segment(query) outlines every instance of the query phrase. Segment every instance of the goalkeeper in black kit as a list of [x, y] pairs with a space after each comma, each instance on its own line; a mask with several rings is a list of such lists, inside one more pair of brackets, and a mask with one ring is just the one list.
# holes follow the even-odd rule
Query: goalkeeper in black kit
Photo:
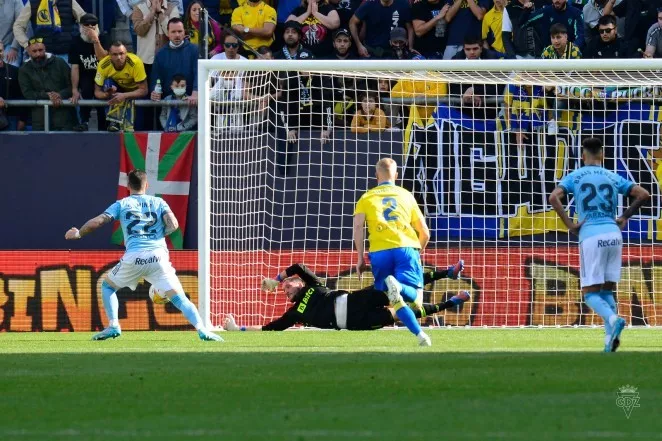
[[[294, 264], [279, 274], [276, 279], [265, 279], [262, 283], [262, 291], [274, 291], [280, 283], [288, 298], [293, 304], [281, 317], [263, 326], [239, 326], [232, 315], [225, 316], [225, 329], [229, 331], [281, 331], [297, 324], [325, 329], [372, 330], [395, 324], [396, 314], [388, 307], [390, 303], [386, 293], [376, 289], [372, 286], [356, 291], [334, 290], [327, 288], [317, 276], [302, 264]], [[463, 291], [447, 301], [437, 304], [423, 304], [423, 308], [414, 312], [418, 319], [452, 307], [459, 306], [471, 298], [469, 292]], [[457, 279], [463, 268], [463, 260], [443, 271], [429, 271], [424, 273], [424, 284], [444, 278]]]

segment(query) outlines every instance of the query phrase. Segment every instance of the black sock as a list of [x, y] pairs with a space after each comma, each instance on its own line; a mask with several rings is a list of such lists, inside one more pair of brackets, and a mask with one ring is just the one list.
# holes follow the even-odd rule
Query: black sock
[[423, 304], [421, 309], [416, 309], [412, 308], [413, 311], [416, 318], [420, 318], [435, 314], [443, 310], [452, 308], [458, 305], [449, 300], [444, 302], [436, 304]]

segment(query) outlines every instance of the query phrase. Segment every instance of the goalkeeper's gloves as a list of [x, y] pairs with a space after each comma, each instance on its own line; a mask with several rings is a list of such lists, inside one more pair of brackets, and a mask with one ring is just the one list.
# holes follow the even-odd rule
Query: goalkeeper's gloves
[[275, 291], [278, 286], [280, 282], [278, 280], [266, 278], [262, 280], [261, 289], [266, 292], [271, 292]]
[[225, 329], [228, 331], [240, 331], [240, 327], [236, 324], [234, 317], [230, 314], [228, 314], [225, 319], [224, 326], [225, 324]]

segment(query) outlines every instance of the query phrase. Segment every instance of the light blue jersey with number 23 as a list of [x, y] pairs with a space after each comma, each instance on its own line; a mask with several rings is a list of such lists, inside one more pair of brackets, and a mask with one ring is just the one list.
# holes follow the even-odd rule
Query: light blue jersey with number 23
[[165, 225], [163, 221], [164, 214], [171, 211], [167, 203], [162, 198], [141, 194], [127, 197], [113, 203], [104, 213], [119, 221], [123, 232], [127, 252], [160, 249], [167, 249], [165, 238]]
[[559, 184], [568, 194], [574, 194], [576, 210], [579, 215], [579, 222], [585, 221], [580, 230], [579, 238], [580, 242], [589, 237], [600, 234], [611, 232], [621, 232], [615, 221], [617, 212], [618, 194], [627, 195], [635, 184], [600, 166], [585, 166], [568, 174]]

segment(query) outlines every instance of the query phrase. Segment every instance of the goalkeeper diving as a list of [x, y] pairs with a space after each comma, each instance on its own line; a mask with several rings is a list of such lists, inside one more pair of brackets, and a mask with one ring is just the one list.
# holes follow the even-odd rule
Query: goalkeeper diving
[[[273, 279], [263, 279], [261, 290], [272, 292], [281, 284], [286, 295], [293, 304], [281, 317], [263, 326], [239, 326], [232, 315], [227, 315], [224, 324], [227, 331], [281, 331], [297, 324], [325, 329], [372, 330], [395, 324], [396, 314], [389, 306], [391, 302], [390, 296], [400, 294], [377, 290], [372, 286], [351, 292], [344, 290], [334, 290], [327, 288], [315, 274], [302, 264], [293, 264]], [[415, 311], [416, 317], [421, 318], [462, 304], [470, 299], [470, 292], [463, 291], [447, 301], [436, 304], [424, 304], [421, 309]], [[424, 274], [424, 284], [444, 278], [457, 279], [465, 266], [461, 259], [457, 264], [451, 266], [445, 271], [429, 271]]]

